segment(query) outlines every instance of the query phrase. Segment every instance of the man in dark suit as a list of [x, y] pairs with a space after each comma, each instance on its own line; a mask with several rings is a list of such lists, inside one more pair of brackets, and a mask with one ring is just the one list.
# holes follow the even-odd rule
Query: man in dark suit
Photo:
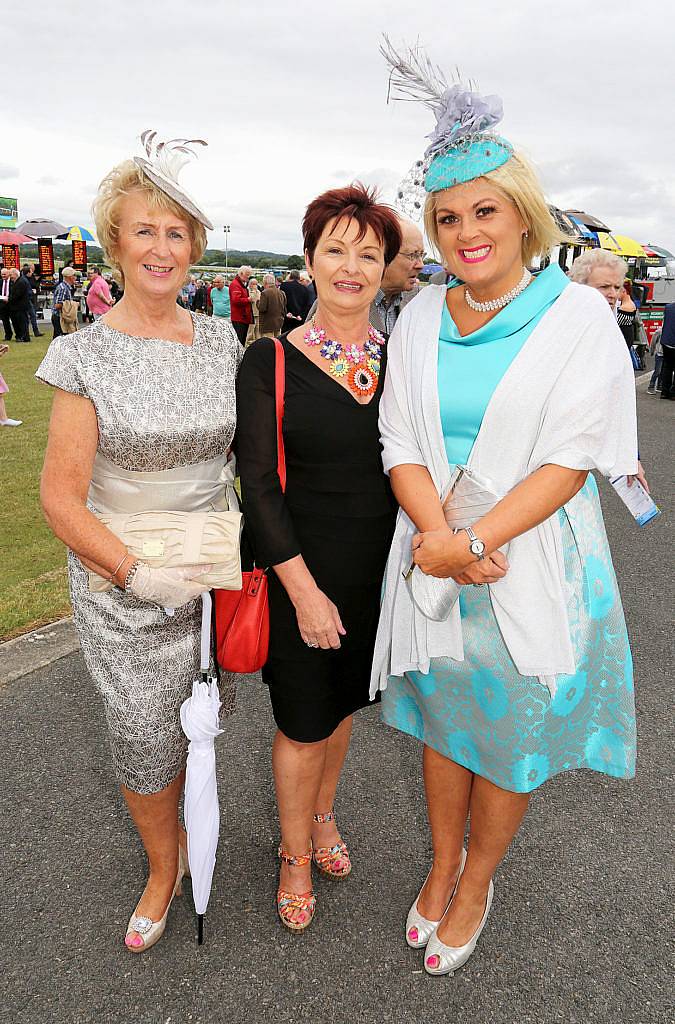
[[664, 317], [661, 338], [661, 345], [663, 352], [663, 359], [661, 373], [661, 398], [667, 400], [675, 400], [675, 302], [665, 304]]
[[26, 278], [31, 288], [31, 303], [29, 309], [29, 315], [30, 323], [33, 329], [34, 336], [38, 337], [42, 336], [37, 323], [37, 299], [39, 287], [39, 278], [36, 273], [34, 264], [27, 264], [22, 267], [22, 276]]
[[282, 282], [280, 287], [286, 296], [287, 310], [283, 325], [282, 332], [285, 333], [297, 327], [304, 322], [312, 304], [312, 297], [308, 290], [300, 281], [300, 274], [298, 270], [292, 270], [287, 281]]
[[26, 278], [20, 274], [18, 268], [11, 268], [10, 273], [9, 302], [9, 314], [17, 342], [29, 342], [29, 314], [32, 296], [30, 284]]
[[9, 309], [9, 291], [11, 283], [9, 269], [3, 266], [0, 270], [0, 318], [2, 322], [4, 330], [4, 342], [12, 340], [13, 334]]

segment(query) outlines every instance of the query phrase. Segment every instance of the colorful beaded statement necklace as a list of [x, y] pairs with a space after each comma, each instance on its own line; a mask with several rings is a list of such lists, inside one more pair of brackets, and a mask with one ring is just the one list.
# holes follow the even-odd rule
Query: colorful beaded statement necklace
[[313, 317], [310, 326], [304, 335], [304, 342], [311, 347], [321, 346], [320, 355], [330, 363], [329, 372], [336, 378], [347, 376], [348, 387], [357, 396], [370, 397], [377, 389], [381, 365], [381, 356], [384, 337], [370, 324], [368, 330], [368, 339], [362, 347], [354, 343], [344, 346], [339, 342], [328, 338], [325, 329], [317, 327]]

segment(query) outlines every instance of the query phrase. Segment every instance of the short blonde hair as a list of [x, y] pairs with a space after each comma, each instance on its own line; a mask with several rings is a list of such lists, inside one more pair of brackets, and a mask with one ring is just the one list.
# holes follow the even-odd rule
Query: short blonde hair
[[[515, 205], [526, 227], [527, 235], [522, 241], [522, 257], [524, 266], [530, 265], [536, 257], [546, 257], [556, 245], [575, 240], [566, 236], [557, 226], [548, 206], [536, 172], [531, 164], [522, 154], [515, 153], [502, 166], [484, 175], [485, 180], [493, 184], [502, 195]], [[427, 195], [424, 211], [424, 225], [427, 237], [439, 255], [440, 250], [436, 220], [436, 197], [442, 193], [438, 192]]]
[[132, 160], [127, 160], [113, 168], [101, 182], [98, 193], [92, 205], [92, 212], [99, 242], [104, 251], [107, 263], [111, 266], [114, 278], [120, 283], [124, 283], [123, 274], [115, 254], [119, 230], [118, 209], [121, 199], [133, 193], [141, 193], [153, 208], [168, 211], [179, 217], [188, 224], [192, 243], [190, 260], [191, 264], [197, 263], [203, 256], [207, 243], [206, 231], [203, 225], [155, 185]]

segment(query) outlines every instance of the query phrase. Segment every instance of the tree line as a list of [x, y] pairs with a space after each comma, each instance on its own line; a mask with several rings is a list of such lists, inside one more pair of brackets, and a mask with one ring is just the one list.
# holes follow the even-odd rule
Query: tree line
[[[250, 265], [260, 269], [268, 269], [272, 267], [285, 266], [290, 270], [304, 268], [304, 260], [301, 256], [276, 253], [266, 251], [229, 249], [227, 255], [228, 265], [233, 268], [243, 265]], [[224, 267], [226, 254], [224, 249], [207, 249], [198, 265], [206, 267], [213, 266]], [[67, 262], [71, 257], [71, 244], [55, 242], [52, 246], [56, 260]], [[105, 264], [103, 251], [99, 246], [89, 243], [87, 244], [88, 263]], [[38, 245], [26, 244], [20, 248], [22, 262], [38, 262]]]

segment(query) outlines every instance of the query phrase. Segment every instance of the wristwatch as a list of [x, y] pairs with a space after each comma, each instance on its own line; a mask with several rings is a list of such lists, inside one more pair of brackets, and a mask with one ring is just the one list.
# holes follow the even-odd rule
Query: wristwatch
[[467, 533], [470, 542], [469, 547], [472, 554], [476, 556], [477, 560], [483, 560], [485, 556], [485, 545], [483, 541], [478, 538], [471, 527], [467, 527], [463, 529]]

